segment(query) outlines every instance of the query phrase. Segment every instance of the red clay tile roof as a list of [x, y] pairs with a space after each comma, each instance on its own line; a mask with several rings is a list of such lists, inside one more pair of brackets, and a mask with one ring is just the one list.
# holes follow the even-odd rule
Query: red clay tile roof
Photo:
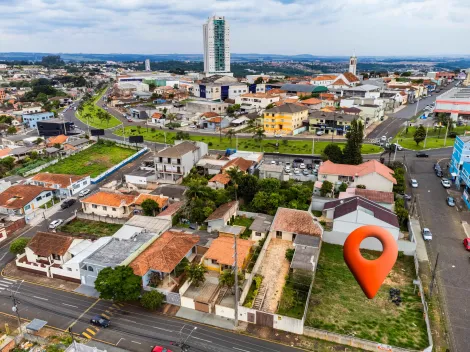
[[127, 195], [119, 193], [116, 193], [100, 191], [81, 200], [82, 203], [87, 203], [100, 205], [116, 207], [127, 206], [131, 205], [135, 201], [136, 196], [132, 195]]
[[327, 160], [320, 166], [318, 174], [342, 175], [343, 176], [362, 176], [373, 173], [377, 173], [395, 184], [396, 184], [396, 179], [393, 177], [394, 171], [376, 160], [370, 160], [359, 165], [337, 164]]
[[199, 242], [199, 236], [175, 231], [166, 231], [136, 258], [131, 262], [130, 266], [136, 275], [143, 276], [151, 269], [165, 273], [171, 273], [188, 252]]
[[314, 81], [320, 81], [335, 80], [337, 77], [337, 75], [322, 75], [318, 76], [312, 79]]
[[222, 171], [233, 167], [238, 167], [239, 170], [245, 172], [253, 165], [253, 161], [247, 160], [241, 157], [239, 157], [229, 161], [229, 162], [222, 167]]
[[278, 88], [275, 88], [267, 91], [266, 92], [267, 94], [272, 95], [281, 94], [287, 92]]
[[315, 221], [313, 216], [310, 212], [306, 211], [293, 209], [283, 208], [278, 208], [273, 223], [271, 227], [271, 231], [282, 231], [305, 235], [308, 235], [320, 237], [322, 236], [323, 231], [320, 225]]
[[162, 197], [158, 195], [148, 194], [141, 194], [135, 199], [134, 204], [139, 205], [141, 205], [144, 200], [150, 199], [154, 200], [158, 205], [160, 209], [167, 205], [168, 203], [168, 197]]
[[0, 152], [0, 157], [3, 157], [9, 155], [9, 153], [13, 150], [10, 148], [4, 148], [6, 149], [1, 149]]
[[13, 185], [1, 193], [0, 194], [0, 206], [6, 208], [17, 209], [23, 207], [33, 200], [43, 192], [47, 191], [51, 191], [54, 189], [39, 186], [31, 185]]
[[222, 119], [221, 117], [213, 117], [215, 118], [211, 118], [207, 121], [214, 123], [219, 123], [223, 120]]
[[157, 217], [162, 216], [171, 216], [177, 212], [184, 206], [185, 202], [184, 201], [180, 201], [169, 205], [166, 209], [158, 214]]
[[234, 206], [238, 207], [238, 201], [233, 201], [226, 203], [219, 206], [206, 220], [206, 221], [210, 220], [214, 220], [222, 218], [230, 209]]
[[[234, 262], [234, 238], [227, 236], [222, 236], [213, 240], [208, 250], [205, 254], [204, 257], [208, 259], [212, 259], [216, 260], [219, 264], [232, 266]], [[253, 242], [249, 240], [237, 239], [237, 261], [240, 266], [245, 260], [249, 254], [250, 250], [253, 245]]]
[[31, 249], [36, 255], [44, 257], [48, 257], [53, 254], [60, 255], [64, 255], [67, 251], [72, 243], [74, 238], [70, 236], [63, 235], [55, 233], [41, 232], [37, 232], [35, 236], [30, 240], [27, 247]]
[[47, 143], [50, 144], [61, 144], [65, 143], [68, 139], [70, 137], [63, 135], [59, 135], [57, 136], [48, 138]]
[[342, 78], [341, 78], [337, 80], [332, 84], [334, 85], [349, 86], [349, 84], [345, 82]]
[[213, 112], [206, 112], [201, 115], [203, 117], [209, 118], [218, 117], [219, 115], [217, 113]]
[[157, 119], [161, 119], [159, 118], [163, 117], [163, 114], [156, 112], [154, 113], [153, 113], [151, 117]]
[[86, 175], [82, 176], [62, 174], [44, 173], [39, 173], [32, 177], [31, 180], [47, 183], [51, 187], [56, 184], [60, 185], [61, 188], [65, 188], [71, 185], [71, 184], [87, 177]]
[[217, 182], [225, 185], [229, 183], [231, 179], [229, 175], [224, 173], [225, 174], [218, 174], [213, 177], [208, 181], [210, 182]]
[[321, 104], [321, 100], [316, 98], [310, 98], [305, 100], [304, 100], [299, 103], [307, 105], [312, 105]]
[[356, 188], [355, 190], [355, 194], [359, 196], [361, 196], [371, 201], [383, 203], [393, 204], [394, 202], [394, 193], [392, 192], [388, 192], [371, 190]]
[[343, 73], [343, 76], [351, 83], [355, 82], [359, 82], [360, 81], [359, 78], [352, 73], [350, 72], [347, 72]]

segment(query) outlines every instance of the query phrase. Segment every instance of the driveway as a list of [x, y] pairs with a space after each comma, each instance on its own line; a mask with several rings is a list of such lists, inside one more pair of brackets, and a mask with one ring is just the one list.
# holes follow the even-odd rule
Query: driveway
[[463, 248], [462, 241], [465, 236], [461, 223], [462, 215], [466, 216], [467, 212], [460, 212], [455, 208], [448, 207], [445, 202], [448, 192], [440, 183], [440, 178], [436, 177], [433, 171], [433, 165], [437, 159], [432, 157], [424, 159], [411, 158], [407, 160], [411, 177], [417, 179], [420, 187], [412, 190], [417, 200], [421, 226], [430, 228], [434, 239], [426, 244], [427, 251], [433, 267], [438, 252], [439, 260], [437, 270], [438, 287], [444, 302], [450, 323], [451, 337], [454, 348], [453, 351], [460, 352], [468, 351], [470, 344], [470, 308], [468, 308], [470, 288], [469, 254]]

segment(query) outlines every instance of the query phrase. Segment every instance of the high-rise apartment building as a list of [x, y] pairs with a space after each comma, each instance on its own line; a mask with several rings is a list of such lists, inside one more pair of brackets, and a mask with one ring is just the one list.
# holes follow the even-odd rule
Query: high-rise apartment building
[[203, 25], [204, 45], [204, 71], [208, 77], [215, 74], [224, 75], [234, 75], [230, 73], [230, 50], [229, 25], [224, 16], [214, 16], [209, 18], [207, 22]]

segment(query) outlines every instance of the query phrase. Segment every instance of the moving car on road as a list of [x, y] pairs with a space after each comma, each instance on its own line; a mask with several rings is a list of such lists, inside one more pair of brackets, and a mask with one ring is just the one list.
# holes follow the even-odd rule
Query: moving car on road
[[320, 130], [315, 133], [317, 134], [315, 135], [320, 136], [324, 135], [324, 131], [322, 130]]
[[432, 240], [432, 234], [428, 228], [423, 228], [422, 231], [422, 235], [424, 240]]
[[65, 209], [73, 205], [76, 201], [75, 199], [71, 198], [72, 199], [68, 199], [64, 200], [62, 204], [61, 205], [61, 209]]
[[418, 188], [418, 181], [415, 179], [411, 179], [410, 182], [412, 188]]
[[160, 346], [155, 346], [152, 350], [152, 352], [172, 352], [172, 350], [170, 350], [164, 347]]
[[95, 315], [94, 317], [90, 319], [90, 323], [96, 326], [107, 328], [110, 324], [110, 321], [99, 315]]
[[416, 157], [422, 157], [426, 158], [429, 157], [429, 154], [422, 152], [418, 152], [416, 155]]
[[59, 219], [52, 221], [49, 226], [49, 229], [55, 229], [63, 223], [63, 220], [62, 219]]
[[441, 183], [444, 188], [450, 188], [451, 186], [451, 184], [449, 180], [445, 178], [442, 178]]
[[79, 192], [79, 196], [81, 197], [85, 196], [90, 193], [90, 190], [89, 189], [85, 189]]
[[463, 244], [466, 250], [469, 251], [470, 251], [470, 238], [466, 238], [463, 240]]
[[394, 143], [392, 144], [398, 151], [402, 151], [403, 149], [403, 147], [397, 143]]
[[446, 199], [446, 201], [448, 205], [449, 206], [454, 207], [455, 205], [455, 201], [453, 197], [448, 196]]

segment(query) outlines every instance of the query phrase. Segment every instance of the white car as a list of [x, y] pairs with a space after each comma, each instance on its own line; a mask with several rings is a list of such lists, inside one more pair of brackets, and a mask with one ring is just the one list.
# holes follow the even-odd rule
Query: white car
[[276, 161], [274, 160], [272, 160], [271, 163], [272, 165], [276, 165]]
[[190, 125], [190, 128], [195, 129], [196, 127], [196, 125]]
[[82, 197], [85, 196], [90, 193], [90, 190], [89, 189], [85, 189], [81, 191], [80, 191], [78, 195], [80, 196], [78, 197]]
[[61, 225], [63, 222], [63, 220], [62, 219], [58, 219], [53, 221], [52, 221], [49, 226], [49, 229], [54, 229]]
[[392, 144], [397, 147], [395, 148], [399, 151], [403, 150], [403, 147], [397, 143], [394, 143]]
[[307, 166], [303, 163], [302, 162], [299, 166], [300, 169], [305, 169], [306, 167]]
[[444, 178], [442, 178], [441, 181], [442, 186], [445, 188], [449, 188], [451, 187], [451, 183], [448, 179]]
[[418, 181], [415, 179], [411, 179], [410, 184], [411, 182], [411, 187], [414, 188], [418, 188]]
[[288, 173], [292, 170], [291, 169], [289, 165], [286, 165], [285, 168], [285, 172]]
[[422, 233], [424, 240], [432, 240], [432, 234], [430, 230], [428, 229], [430, 228], [423, 228]]
[[382, 136], [380, 140], [384, 142], [388, 139], [387, 138], [386, 136]]
[[296, 168], [294, 170], [294, 174], [296, 175], [300, 175], [301, 174], [300, 169]]
[[324, 135], [325, 132], [321, 130], [317, 131], [316, 134], [317, 136], [321, 136]]

